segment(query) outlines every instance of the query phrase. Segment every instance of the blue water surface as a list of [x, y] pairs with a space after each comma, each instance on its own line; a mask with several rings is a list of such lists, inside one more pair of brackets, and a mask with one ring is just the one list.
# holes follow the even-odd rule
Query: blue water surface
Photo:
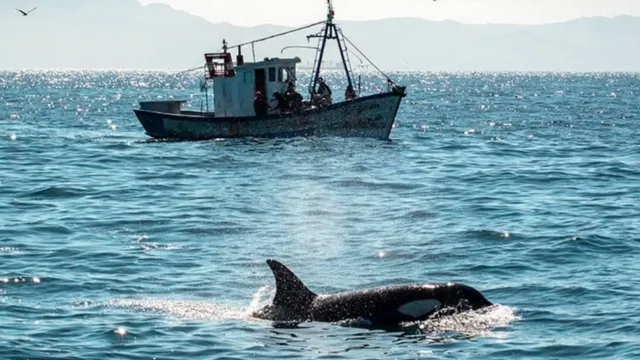
[[[189, 100], [189, 108], [200, 109], [197, 73], [153, 72], [22, 71], [0, 73], [0, 359], [501, 359], [640, 359], [640, 137], [640, 74], [464, 74], [396, 73], [392, 77], [409, 88], [390, 140], [326, 138], [257, 139], [180, 142], [150, 141], [132, 113], [138, 101], [171, 98]], [[372, 330], [321, 323], [307, 323], [285, 329], [250, 316], [252, 311], [269, 302], [274, 292], [273, 278], [264, 260], [275, 258], [289, 266], [314, 292], [325, 293], [400, 283], [461, 281], [478, 289], [499, 306], [484, 314], [470, 313], [395, 330]], [[380, 78], [363, 76], [363, 92], [377, 92]], [[326, 74], [337, 95], [344, 86], [337, 74]]]

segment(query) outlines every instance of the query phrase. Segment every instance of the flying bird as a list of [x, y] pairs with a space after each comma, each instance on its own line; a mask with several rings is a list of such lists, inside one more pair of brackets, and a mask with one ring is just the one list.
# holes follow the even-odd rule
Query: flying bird
[[16, 10], [20, 12], [23, 16], [27, 16], [27, 15], [37, 9], [36, 8], [35, 6], [33, 9], [32, 9], [27, 12], [23, 11], [24, 10], [18, 9], [16, 7]]

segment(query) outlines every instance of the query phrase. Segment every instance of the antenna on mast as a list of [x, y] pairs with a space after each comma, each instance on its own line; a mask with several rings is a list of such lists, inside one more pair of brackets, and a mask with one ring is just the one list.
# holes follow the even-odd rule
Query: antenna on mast
[[335, 14], [335, 12], [332, 4], [332, 0], [327, 0], [328, 9], [328, 13], [327, 18], [329, 23], [331, 23], [334, 18]]

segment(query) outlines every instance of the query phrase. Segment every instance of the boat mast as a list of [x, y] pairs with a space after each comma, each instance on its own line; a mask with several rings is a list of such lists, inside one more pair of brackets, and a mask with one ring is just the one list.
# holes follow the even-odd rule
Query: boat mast
[[340, 33], [337, 31], [335, 31], [336, 35], [336, 42], [337, 42], [340, 54], [344, 69], [346, 74], [349, 87], [353, 92], [353, 85], [349, 67], [345, 56], [346, 46], [345, 46], [344, 50], [340, 39], [338, 35]]
[[315, 73], [313, 79], [312, 85], [310, 90], [314, 93], [316, 88], [320, 74], [324, 54], [326, 47], [326, 43], [328, 39], [335, 39], [337, 42], [341, 58], [350, 88], [353, 88], [353, 84], [348, 64], [344, 52], [346, 48], [344, 49], [339, 37], [340, 33], [333, 21], [335, 13], [332, 4], [332, 0], [327, 0], [328, 12], [323, 35], [311, 35], [307, 36], [308, 40], [310, 38], [322, 37], [322, 43], [318, 51], [316, 68], [314, 70]]
[[[330, 27], [331, 22], [332, 24], [332, 19], [330, 14], [329, 14], [322, 38], [322, 43], [319, 49], [319, 55], [317, 55], [317, 62], [312, 84], [310, 91], [313, 93], [315, 91], [317, 83], [320, 73], [327, 39], [329, 35]], [[309, 38], [314, 37], [318, 37], [318, 35], [310, 35]]]

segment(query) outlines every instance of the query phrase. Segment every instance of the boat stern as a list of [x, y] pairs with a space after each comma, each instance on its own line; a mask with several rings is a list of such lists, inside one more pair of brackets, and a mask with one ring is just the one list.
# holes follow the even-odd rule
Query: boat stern
[[167, 114], [180, 115], [182, 110], [182, 104], [187, 101], [182, 100], [169, 100], [165, 101], [150, 101], [140, 102], [140, 109], [134, 110], [135, 115], [145, 130], [145, 133], [150, 136], [156, 138], [167, 138], [168, 136], [164, 123], [162, 115]]

